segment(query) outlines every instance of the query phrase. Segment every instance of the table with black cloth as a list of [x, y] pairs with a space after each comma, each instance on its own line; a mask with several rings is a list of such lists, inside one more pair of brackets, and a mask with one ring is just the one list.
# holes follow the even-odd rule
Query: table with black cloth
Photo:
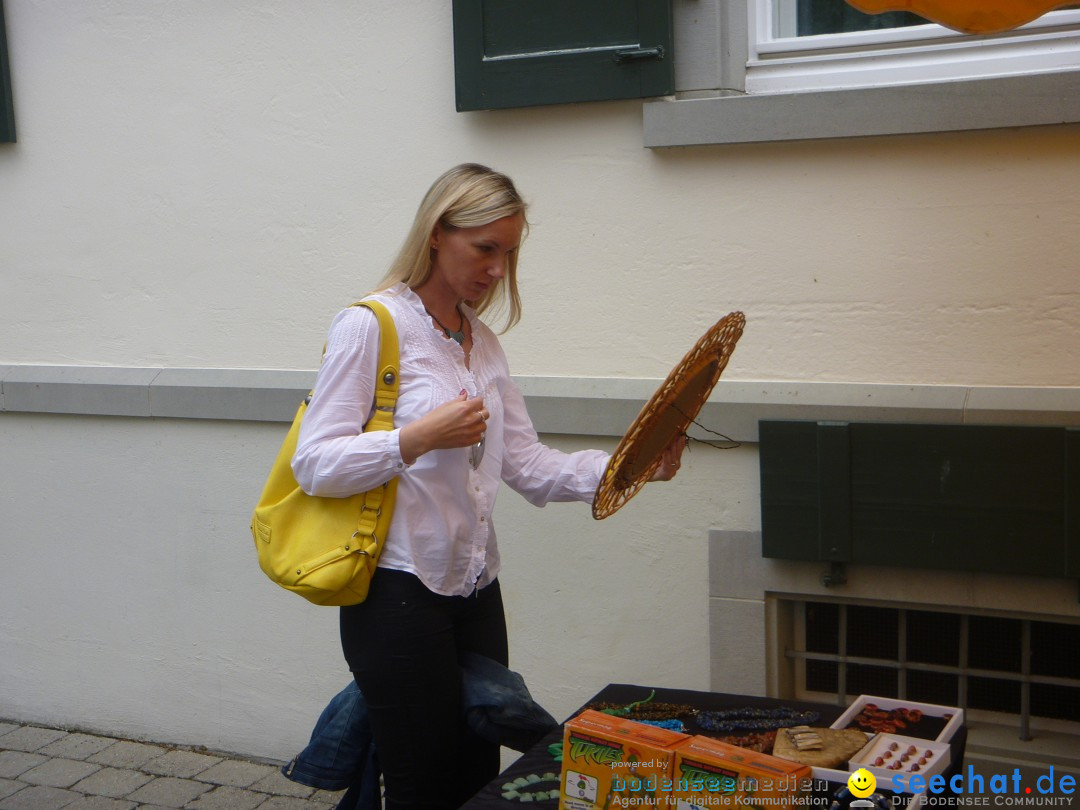
[[[768, 709], [782, 707], [817, 712], [820, 717], [815, 726], [828, 727], [843, 714], [847, 706], [791, 700], [657, 687], [652, 702], [686, 704], [700, 711], [712, 711], [748, 707]], [[562, 726], [526, 752], [463, 806], [463, 810], [509, 810], [520, 803], [503, 798], [503, 785], [517, 778], [554, 772], [558, 776], [562, 766], [549, 751], [549, 747], [562, 742], [563, 730]], [[573, 713], [571, 718], [595, 703], [608, 703], [624, 706], [648, 698], [654, 687], [624, 684], [609, 684]], [[944, 775], [946, 779], [959, 770], [966, 743], [966, 727], [961, 727], [950, 742], [952, 763]], [[814, 779], [814, 793], [831, 795], [844, 785], [824, 783]], [[685, 722], [687, 733], [717, 736], [699, 727], [690, 719]], [[558, 804], [557, 798], [528, 802], [526, 806], [553, 808]], [[877, 792], [888, 798], [893, 795], [879, 786]], [[545, 782], [545, 787], [559, 787]]]

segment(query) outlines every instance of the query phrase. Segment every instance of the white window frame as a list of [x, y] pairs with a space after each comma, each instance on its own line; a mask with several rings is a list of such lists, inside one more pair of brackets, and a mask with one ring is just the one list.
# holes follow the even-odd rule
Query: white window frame
[[812, 36], [773, 36], [776, 27], [787, 27], [776, 17], [776, 0], [752, 0], [748, 21], [748, 54], [745, 90], [750, 93], [786, 92], [899, 85], [1057, 72], [1080, 67], [1080, 9], [1054, 11], [1016, 30], [994, 35], [968, 36], [933, 23], [917, 26]]
[[[1057, 11], [1015, 32], [987, 37], [965, 37], [936, 25], [862, 33], [757, 42], [755, 32], [765, 23], [758, 17], [763, 0], [672, 0], [675, 17], [676, 94], [644, 105], [644, 140], [647, 147], [678, 146], [953, 131], [1080, 122], [1080, 10]], [[988, 55], [996, 51], [999, 67], [986, 70]], [[981, 70], [955, 68], [983, 63]], [[1003, 73], [1002, 65], [1011, 65], [1012, 74]], [[887, 47], [881, 36], [894, 40]]]

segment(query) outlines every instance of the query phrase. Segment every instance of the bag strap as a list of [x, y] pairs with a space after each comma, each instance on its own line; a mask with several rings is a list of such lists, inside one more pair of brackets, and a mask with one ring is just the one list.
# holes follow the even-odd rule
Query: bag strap
[[365, 426], [365, 432], [377, 430], [393, 430], [394, 426], [393, 417], [399, 390], [399, 372], [400, 358], [397, 331], [393, 318], [384, 304], [374, 300], [358, 301], [351, 306], [364, 306], [376, 315], [379, 324], [380, 336], [373, 415]]
[[[366, 307], [376, 315], [379, 324], [380, 338], [373, 414], [364, 427], [364, 432], [379, 430], [392, 431], [394, 427], [393, 419], [399, 387], [399, 371], [400, 359], [397, 332], [394, 321], [386, 306], [376, 300], [362, 300], [352, 305]], [[357, 528], [352, 537], [360, 541], [359, 547], [362, 552], [377, 560], [388, 526], [384, 530], [384, 535], [381, 539], [376, 533], [378, 529], [384, 506], [392, 510], [396, 493], [396, 478], [392, 478], [381, 486], [377, 486], [364, 493]]]

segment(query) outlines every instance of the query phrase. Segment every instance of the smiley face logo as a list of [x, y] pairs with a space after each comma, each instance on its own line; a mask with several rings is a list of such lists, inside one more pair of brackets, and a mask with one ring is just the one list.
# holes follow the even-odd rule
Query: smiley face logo
[[876, 780], [873, 774], [864, 768], [860, 768], [850, 775], [848, 781], [848, 787], [851, 793], [857, 797], [864, 798], [873, 793], [876, 788]]

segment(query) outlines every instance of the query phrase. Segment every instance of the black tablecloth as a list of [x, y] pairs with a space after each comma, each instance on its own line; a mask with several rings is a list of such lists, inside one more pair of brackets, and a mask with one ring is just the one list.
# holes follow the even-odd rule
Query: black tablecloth
[[[742, 707], [775, 708], [781, 706], [818, 713], [821, 717], [815, 725], [827, 727], [840, 717], [846, 707], [828, 704], [720, 693], [677, 689], [655, 688], [654, 702], [686, 704], [703, 711], [712, 711]], [[507, 810], [517, 804], [502, 798], [503, 785], [515, 779], [533, 774], [540, 776], [550, 772], [559, 774], [562, 765], [549, 752], [549, 746], [562, 742], [562, 727], [525, 753], [462, 807], [466, 810]], [[601, 702], [624, 705], [647, 698], [654, 688], [645, 686], [624, 684], [610, 684], [590, 699], [570, 717], [575, 716], [590, 705]], [[966, 740], [966, 728], [961, 728], [951, 742], [951, 754], [952, 764], [946, 776], [958, 769], [963, 757]], [[557, 807], [557, 799], [529, 802], [532, 807], [551, 808]], [[842, 785], [822, 785], [815, 780], [815, 792], [832, 793]], [[691, 722], [687, 722], [688, 733], [706, 733]], [[891, 795], [888, 791], [878, 790], [885, 796]]]

